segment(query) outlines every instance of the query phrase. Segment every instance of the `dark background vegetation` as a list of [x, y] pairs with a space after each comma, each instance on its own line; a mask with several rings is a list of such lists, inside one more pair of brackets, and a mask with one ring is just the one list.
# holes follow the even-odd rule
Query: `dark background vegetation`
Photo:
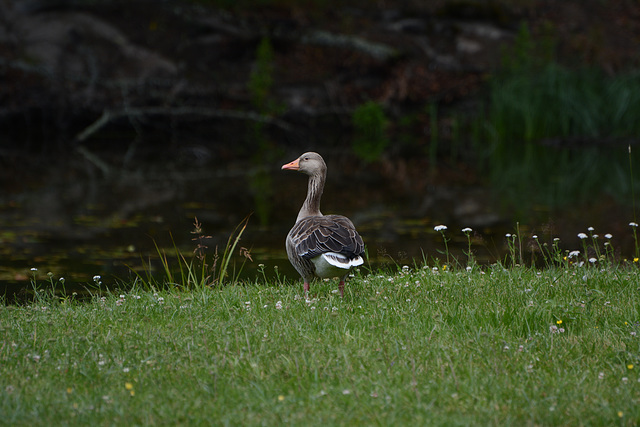
[[[164, 1], [30, 0], [2, 2], [0, 50], [2, 79], [0, 90], [4, 166], [51, 156], [88, 156], [78, 149], [105, 154], [127, 152], [124, 168], [134, 160], [158, 157], [177, 159], [236, 158], [270, 150], [316, 147], [348, 148], [359, 125], [351, 120], [358, 108], [371, 102], [380, 106], [387, 120], [384, 132], [389, 143], [374, 152], [380, 157], [401, 157], [429, 153], [430, 135], [437, 132], [440, 151], [446, 152], [451, 141], [451, 109], [476, 116], [486, 104], [487, 84], [510, 61], [522, 61], [521, 56], [554, 62], [568, 67], [593, 66], [609, 76], [630, 71], [639, 64], [640, 8], [634, 1], [432, 1], [222, 1]], [[524, 25], [531, 35], [531, 45], [512, 47]], [[98, 129], [90, 129], [102, 116], [111, 113]], [[256, 126], [264, 139], [246, 135]], [[439, 113], [435, 122], [428, 112], [435, 107]]]
[[[202, 201], [224, 200], [224, 206], [203, 205], [204, 224], [229, 228], [250, 211], [259, 227], [290, 223], [305, 188], [296, 180], [294, 197], [273, 171], [305, 150], [319, 150], [331, 163], [334, 195], [373, 194], [357, 197], [341, 209], [381, 235], [397, 234], [398, 224], [380, 225], [364, 207], [398, 203], [401, 194], [421, 227], [430, 228], [437, 221], [487, 229], [521, 219], [547, 221], [555, 215], [555, 230], [576, 219], [587, 205], [596, 224], [609, 224], [620, 234], [633, 215], [633, 159], [627, 151], [638, 142], [640, 99], [637, 70], [640, 57], [640, 4], [630, 0], [403, 1], [255, 0], [110, 1], [104, 0], [1, 0], [0, 5], [0, 164], [2, 214], [4, 255], [31, 245], [23, 230], [36, 230], [33, 240], [90, 239], [119, 224], [137, 225], [141, 214], [161, 222], [172, 210], [162, 203], [173, 203], [184, 221], [185, 181], [193, 198]], [[97, 205], [106, 213], [107, 220], [95, 219]], [[569, 204], [579, 213], [558, 216]], [[392, 195], [391, 200], [373, 195], [375, 189]]]

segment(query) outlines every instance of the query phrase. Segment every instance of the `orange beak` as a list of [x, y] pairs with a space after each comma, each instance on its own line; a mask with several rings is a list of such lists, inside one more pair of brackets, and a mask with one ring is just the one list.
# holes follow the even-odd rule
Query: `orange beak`
[[281, 170], [289, 170], [298, 171], [299, 169], [299, 159], [297, 159], [293, 161], [282, 166]]

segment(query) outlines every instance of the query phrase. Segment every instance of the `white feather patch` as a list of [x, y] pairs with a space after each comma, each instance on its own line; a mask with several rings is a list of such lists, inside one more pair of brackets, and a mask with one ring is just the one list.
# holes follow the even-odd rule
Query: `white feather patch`
[[365, 263], [361, 256], [351, 259], [341, 254], [333, 252], [328, 252], [311, 259], [315, 266], [315, 274], [319, 277], [323, 278], [340, 277], [344, 276], [351, 268]]

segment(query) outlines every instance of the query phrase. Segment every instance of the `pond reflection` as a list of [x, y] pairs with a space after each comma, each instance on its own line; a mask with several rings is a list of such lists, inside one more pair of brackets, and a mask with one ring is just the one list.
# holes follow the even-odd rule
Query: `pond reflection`
[[[196, 247], [192, 234], [194, 218], [198, 218], [206, 235], [209, 255], [223, 250], [231, 233], [246, 215], [254, 213], [239, 245], [250, 250], [253, 261], [245, 263], [241, 277], [252, 280], [277, 272], [293, 280], [299, 277], [289, 264], [284, 248], [284, 239], [306, 194], [306, 176], [281, 173], [278, 158], [270, 168], [250, 169], [242, 162], [218, 164], [179, 170], [168, 165], [142, 166], [137, 170], [106, 177], [91, 173], [76, 164], [56, 167], [56, 173], [42, 173], [41, 178], [5, 193], [0, 204], [1, 239], [0, 294], [10, 295], [30, 286], [31, 269], [36, 267], [38, 280], [48, 280], [48, 271], [56, 281], [63, 276], [67, 287], [91, 284], [93, 276], [100, 275], [105, 286], [126, 285], [142, 272], [163, 275], [156, 245], [168, 254], [174, 254], [174, 243], [188, 258]], [[545, 243], [559, 237], [565, 250], [582, 249], [577, 234], [592, 226], [602, 234], [611, 233], [618, 256], [632, 256], [635, 243], [628, 225], [633, 211], [603, 195], [592, 201], [558, 209], [537, 205], [513, 208], [468, 168], [441, 166], [438, 170], [427, 173], [428, 164], [420, 160], [358, 164], [339, 156], [328, 155], [329, 174], [323, 198], [323, 212], [345, 214], [353, 220], [366, 243], [369, 262], [367, 268], [428, 263], [433, 265], [435, 258], [444, 260], [443, 236], [433, 227], [445, 223], [448, 251], [464, 266], [466, 262], [469, 242], [462, 228], [472, 227], [471, 240], [474, 258], [481, 263], [496, 262], [507, 254], [506, 233], [514, 233], [518, 224], [524, 252], [530, 253], [534, 233]], [[231, 267], [239, 268], [244, 258], [235, 253]]]

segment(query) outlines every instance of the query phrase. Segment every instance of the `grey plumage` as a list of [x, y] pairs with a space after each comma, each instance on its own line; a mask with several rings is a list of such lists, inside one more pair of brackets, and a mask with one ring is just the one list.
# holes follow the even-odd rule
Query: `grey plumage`
[[289, 260], [303, 278], [305, 292], [309, 291], [309, 283], [316, 277], [340, 277], [339, 290], [343, 296], [344, 281], [351, 268], [363, 263], [364, 247], [363, 241], [352, 222], [348, 218], [338, 215], [323, 215], [320, 211], [320, 200], [322, 195], [326, 173], [326, 166], [321, 156], [316, 153], [310, 152], [304, 154], [297, 159], [283, 166], [282, 169], [295, 170], [309, 175], [309, 179], [307, 196], [297, 218], [296, 223], [287, 235], [286, 248]]

